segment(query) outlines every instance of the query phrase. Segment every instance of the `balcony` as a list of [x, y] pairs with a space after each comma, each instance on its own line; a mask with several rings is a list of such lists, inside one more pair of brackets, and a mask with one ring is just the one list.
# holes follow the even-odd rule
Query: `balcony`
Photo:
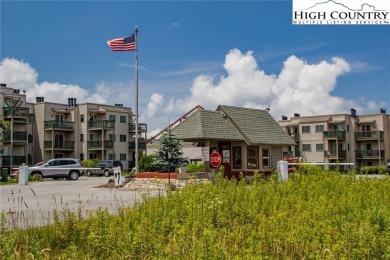
[[74, 122], [58, 121], [53, 120], [49, 121], [45, 121], [44, 123], [44, 126], [45, 130], [56, 130], [73, 131], [74, 129]]
[[4, 113], [4, 118], [17, 117], [21, 117], [28, 118], [29, 116], [29, 109], [27, 108], [4, 107], [3, 109]]
[[300, 134], [298, 133], [289, 133], [290, 137], [296, 142], [298, 143], [300, 139]]
[[18, 166], [22, 164], [22, 163], [26, 163], [27, 156], [12, 156], [12, 164], [10, 164], [11, 162], [11, 156], [3, 156], [2, 158], [3, 162], [3, 166]]
[[[139, 140], [138, 138], [138, 150], [146, 150], [146, 140], [144, 138], [140, 138]], [[128, 143], [129, 151], [135, 151], [136, 149], [135, 144], [135, 140], [132, 141]]]
[[[28, 137], [27, 132], [19, 131], [14, 131], [12, 134], [12, 140], [14, 143], [19, 142], [26, 142], [28, 141]], [[10, 132], [6, 132], [4, 133], [3, 134], [3, 142], [7, 143], [11, 142], [11, 134]]]
[[366, 131], [364, 132], [355, 132], [355, 139], [358, 141], [375, 140], [383, 140], [383, 131]]
[[[142, 123], [138, 123], [138, 133], [146, 133], [147, 131], [147, 124]], [[135, 135], [136, 125], [134, 124], [129, 124], [129, 133], [134, 133]]]
[[355, 151], [355, 155], [357, 159], [375, 159], [384, 158], [384, 150], [364, 150], [362, 151]]
[[323, 138], [327, 140], [344, 140], [346, 139], [345, 135], [345, 131], [341, 131], [336, 130], [332, 131], [324, 131], [323, 134]]
[[114, 146], [114, 142], [112, 141], [89, 141], [87, 142], [88, 146], [88, 149], [102, 149], [113, 148]]
[[326, 150], [328, 151], [324, 151], [324, 157], [327, 159], [346, 159], [346, 150]]
[[105, 120], [99, 120], [97, 121], [91, 121], [87, 122], [88, 124], [88, 129], [90, 130], [94, 129], [98, 130], [107, 129], [114, 129], [115, 127], [115, 121]]
[[74, 141], [44, 141], [44, 146], [45, 150], [52, 150], [50, 149], [59, 150], [74, 150]]

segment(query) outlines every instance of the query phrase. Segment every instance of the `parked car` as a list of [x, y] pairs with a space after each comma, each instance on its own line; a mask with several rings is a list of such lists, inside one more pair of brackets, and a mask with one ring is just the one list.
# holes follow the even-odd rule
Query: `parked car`
[[[18, 168], [14, 168], [11, 173], [10, 176], [10, 178], [14, 179], [15, 178], [19, 175], [19, 170]], [[44, 163], [46, 162], [44, 161], [40, 161], [42, 162], [39, 162], [33, 166], [38, 166], [43, 164]], [[22, 165], [24, 165], [23, 163]]]
[[118, 167], [120, 167], [122, 171], [123, 169], [123, 165], [121, 161], [117, 160], [103, 160], [95, 164], [94, 168], [101, 168], [99, 169], [92, 169], [94, 170], [89, 169], [86, 171], [86, 175], [88, 176], [95, 175], [103, 175], [107, 177], [110, 177], [108, 176], [113, 175], [114, 171], [113, 168]]
[[387, 163], [387, 171], [390, 175], [390, 160], [388, 160]]
[[30, 167], [29, 170], [31, 176], [40, 176], [43, 178], [51, 178], [55, 179], [64, 178], [68, 180], [76, 180], [85, 173], [83, 169], [79, 169], [83, 167], [79, 159], [69, 158], [57, 158], [55, 159], [51, 159], [37, 166]]

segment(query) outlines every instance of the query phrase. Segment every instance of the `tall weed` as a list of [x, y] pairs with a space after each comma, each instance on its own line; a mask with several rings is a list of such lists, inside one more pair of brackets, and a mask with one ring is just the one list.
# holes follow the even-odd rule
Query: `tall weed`
[[249, 186], [245, 181], [231, 181], [224, 179], [221, 170], [217, 175], [214, 184], [187, 185], [180, 191], [168, 191], [168, 195], [149, 198], [145, 195], [145, 202], [128, 209], [122, 209], [117, 216], [109, 215], [106, 210], [100, 210], [84, 220], [70, 212], [56, 213], [58, 220], [53, 226], [22, 230], [2, 231], [0, 238], [1, 259], [26, 258], [30, 256], [37, 258], [46, 257], [64, 259], [264, 259], [390, 259], [390, 179], [387, 175], [383, 179], [357, 178], [354, 173], [342, 174], [313, 167], [300, 167], [286, 182], [278, 182], [277, 176], [271, 176], [268, 181], [257, 176]]

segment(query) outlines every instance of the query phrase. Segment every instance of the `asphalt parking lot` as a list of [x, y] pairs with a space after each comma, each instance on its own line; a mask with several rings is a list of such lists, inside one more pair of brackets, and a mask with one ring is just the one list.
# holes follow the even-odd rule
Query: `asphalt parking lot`
[[46, 179], [41, 182], [31, 182], [26, 185], [20, 185], [16, 184], [0, 186], [1, 201], [0, 210], [4, 215], [6, 219], [6, 228], [23, 228], [51, 224], [54, 210], [61, 212], [68, 209], [74, 212], [80, 212], [85, 218], [91, 211], [95, 211], [100, 208], [105, 209], [114, 214], [122, 207], [131, 207], [137, 202], [142, 202], [142, 193], [146, 193], [149, 196], [157, 195], [159, 191], [142, 192], [131, 190], [120, 188], [98, 188], [96, 187], [107, 183], [111, 177], [88, 177], [84, 176], [75, 181]]

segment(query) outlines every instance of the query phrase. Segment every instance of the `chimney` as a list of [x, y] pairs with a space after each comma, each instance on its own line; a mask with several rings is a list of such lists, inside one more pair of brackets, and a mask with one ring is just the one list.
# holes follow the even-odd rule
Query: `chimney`
[[380, 108], [380, 113], [382, 114], [386, 114], [386, 109], [382, 108]]
[[294, 117], [300, 117], [300, 114], [298, 113], [294, 113]]
[[355, 118], [357, 117], [356, 112], [357, 111], [353, 108], [351, 108], [351, 115], [354, 119]]
[[76, 98], [68, 98], [68, 108], [72, 108], [76, 106]]
[[287, 116], [282, 116], [282, 120], [287, 120], [288, 119]]
[[20, 89], [14, 89], [13, 92], [15, 94], [20, 94]]
[[42, 102], [44, 102], [44, 97], [36, 97], [36, 101], [37, 103]]
[[1, 88], [2, 87], [6, 87], [8, 85], [4, 83], [0, 83]]

